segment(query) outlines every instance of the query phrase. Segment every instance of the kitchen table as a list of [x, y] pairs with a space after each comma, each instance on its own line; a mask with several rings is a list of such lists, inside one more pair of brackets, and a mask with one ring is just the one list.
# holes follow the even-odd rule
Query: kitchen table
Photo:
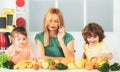
[[69, 70], [55, 70], [43, 69], [36, 70], [32, 69], [20, 69], [22, 70], [18, 69], [16, 70], [10, 69], [0, 68], [0, 72], [100, 72], [97, 70], [91, 70], [91, 71], [83, 69], [79, 69]]
[[[31, 69], [20, 69], [22, 70], [18, 69], [16, 70], [10, 69], [0, 68], [0, 72], [100, 72], [97, 70], [92, 70], [88, 71], [90, 70], [81, 69], [67, 70], [56, 70], [42, 69], [37, 70]], [[112, 72], [120, 72], [120, 71], [109, 71]]]

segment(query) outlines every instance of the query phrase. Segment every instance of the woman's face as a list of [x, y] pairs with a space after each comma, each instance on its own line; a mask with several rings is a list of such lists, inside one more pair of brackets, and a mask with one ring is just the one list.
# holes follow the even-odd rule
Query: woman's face
[[99, 36], [97, 35], [92, 34], [92, 35], [87, 37], [87, 40], [89, 44], [93, 46], [97, 44], [99, 41]]
[[26, 36], [22, 34], [20, 34], [16, 36], [14, 40], [15, 45], [18, 47], [22, 47], [26, 44], [27, 40]]
[[49, 31], [54, 31], [58, 30], [60, 22], [59, 18], [56, 14], [52, 14], [49, 18], [49, 19], [47, 23], [47, 27]]

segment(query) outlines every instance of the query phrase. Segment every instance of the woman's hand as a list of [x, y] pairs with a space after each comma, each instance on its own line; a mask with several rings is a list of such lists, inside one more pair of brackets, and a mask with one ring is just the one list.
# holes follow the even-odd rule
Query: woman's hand
[[60, 27], [58, 31], [57, 37], [58, 39], [58, 41], [64, 40], [65, 30], [65, 28], [64, 27]]

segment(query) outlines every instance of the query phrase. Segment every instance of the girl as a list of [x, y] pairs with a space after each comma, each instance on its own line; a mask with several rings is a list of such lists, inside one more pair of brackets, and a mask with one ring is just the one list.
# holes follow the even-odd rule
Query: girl
[[85, 41], [85, 44], [83, 45], [84, 51], [83, 58], [90, 60], [91, 58], [96, 57], [98, 58], [101, 57], [104, 59], [112, 59], [112, 54], [108, 48], [104, 43], [103, 41], [104, 37], [105, 37], [104, 32], [102, 28], [102, 27], [95, 23], [89, 23], [89, 24], [85, 26], [85, 27], [82, 31], [82, 35]]
[[66, 32], [65, 31], [65, 27], [62, 14], [60, 10], [57, 8], [50, 8], [46, 14], [44, 18], [44, 31], [40, 33], [36, 34], [35, 38], [37, 50], [38, 52], [38, 58], [54, 59], [61, 59], [65, 57], [65, 58], [69, 57], [73, 57], [74, 59], [74, 39], [72, 35]]
[[11, 33], [11, 39], [12, 43], [10, 47], [7, 49], [5, 53], [11, 56], [11, 61], [16, 64], [17, 63], [21, 61], [22, 60], [29, 59], [33, 59], [34, 57], [34, 55], [32, 47], [27, 41], [27, 33], [24, 27], [17, 27], [14, 29], [13, 30]]

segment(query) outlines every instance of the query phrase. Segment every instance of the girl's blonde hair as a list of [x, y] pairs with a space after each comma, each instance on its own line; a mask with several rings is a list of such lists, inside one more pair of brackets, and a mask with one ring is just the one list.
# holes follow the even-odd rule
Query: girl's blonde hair
[[13, 44], [13, 42], [15, 37], [16, 37], [20, 34], [25, 35], [27, 38], [27, 33], [25, 28], [23, 27], [15, 27], [11, 33], [10, 36], [11, 34], [11, 40]]
[[60, 21], [60, 25], [58, 26], [62, 27], [60, 26], [65, 27], [64, 22], [63, 16], [61, 11], [57, 8], [50, 8], [45, 15], [44, 20], [44, 28], [43, 26], [44, 30], [43, 28], [44, 32], [44, 46], [48, 46], [50, 42], [49, 38], [50, 38], [47, 26], [48, 22], [48, 20], [52, 14], [56, 14], [58, 17]]

